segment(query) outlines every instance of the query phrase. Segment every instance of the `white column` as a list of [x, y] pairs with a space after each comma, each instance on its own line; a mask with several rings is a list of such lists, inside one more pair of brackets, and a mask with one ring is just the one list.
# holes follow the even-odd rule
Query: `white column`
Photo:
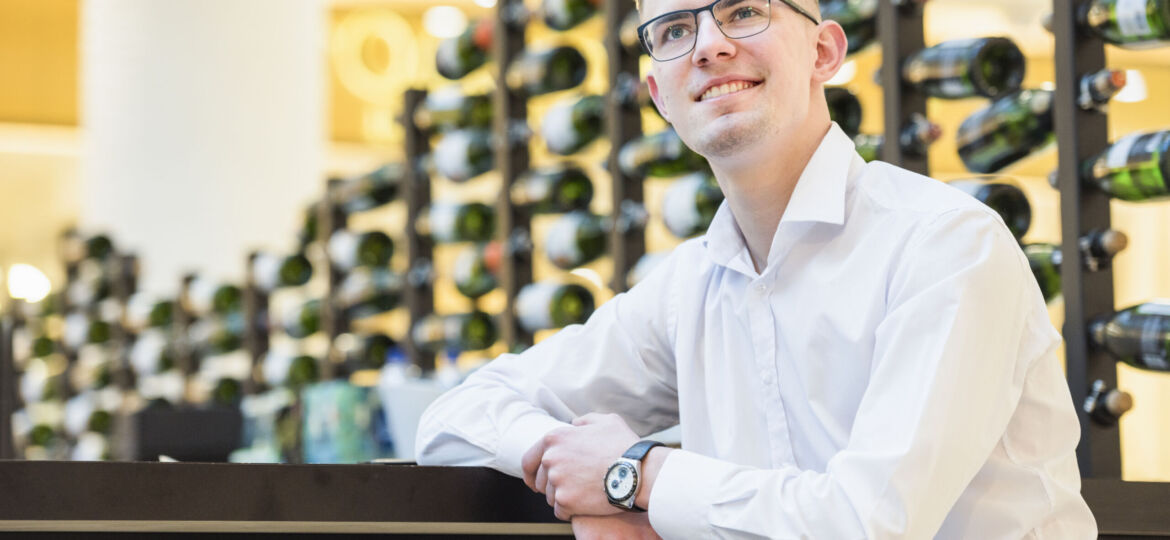
[[82, 165], [82, 228], [109, 231], [117, 242], [137, 252], [142, 263], [141, 289], [166, 294], [175, 291], [181, 272], [192, 270], [223, 278], [242, 279], [246, 251], [258, 247], [291, 251], [303, 206], [322, 192], [325, 145], [325, 6], [318, 0], [84, 0], [82, 11], [82, 122], [85, 132]]

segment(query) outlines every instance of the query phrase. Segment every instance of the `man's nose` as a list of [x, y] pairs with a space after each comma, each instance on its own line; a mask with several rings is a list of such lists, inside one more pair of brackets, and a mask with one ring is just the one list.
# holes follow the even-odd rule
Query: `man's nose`
[[735, 45], [718, 27], [718, 22], [710, 12], [699, 13], [697, 24], [695, 49], [692, 54], [692, 63], [697, 66], [701, 66], [721, 57], [728, 58], [735, 55]]

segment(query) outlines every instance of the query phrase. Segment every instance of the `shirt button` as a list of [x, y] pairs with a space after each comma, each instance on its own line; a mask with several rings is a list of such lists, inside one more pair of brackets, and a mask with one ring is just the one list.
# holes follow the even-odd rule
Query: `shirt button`
[[766, 287], [765, 285], [761, 283], [756, 285], [756, 291], [760, 293], [764, 293], [766, 291]]
[[772, 383], [772, 377], [770, 373], [764, 373], [762, 377], [762, 382], [767, 385], [771, 385]]

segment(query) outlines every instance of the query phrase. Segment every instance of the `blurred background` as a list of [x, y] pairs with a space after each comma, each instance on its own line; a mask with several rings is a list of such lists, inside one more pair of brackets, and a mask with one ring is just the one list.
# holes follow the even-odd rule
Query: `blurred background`
[[[10, 308], [15, 297], [42, 304], [73, 281], [66, 269], [86, 258], [69, 255], [70, 243], [104, 234], [118, 252], [135, 255], [136, 293], [155, 300], [180, 297], [187, 273], [218, 285], [248, 280], [248, 255], [256, 249], [283, 255], [303, 252], [307, 210], [324, 196], [327, 178], [356, 179], [404, 159], [406, 136], [401, 120], [406, 89], [443, 90], [456, 83], [465, 96], [494, 90], [493, 69], [477, 68], [455, 82], [440, 75], [435, 64], [441, 41], [470, 33], [477, 19], [494, 16], [495, 0], [0, 0], [0, 286], [0, 309]], [[926, 5], [926, 45], [963, 38], [1008, 36], [1027, 58], [1023, 88], [1053, 88], [1053, 37], [1042, 25], [1052, 3], [1035, 0], [931, 0]], [[1113, 202], [1113, 226], [1128, 233], [1129, 246], [1114, 259], [1117, 309], [1170, 294], [1170, 213], [1164, 203]], [[1121, 418], [1123, 477], [1129, 480], [1170, 480], [1170, 378], [1166, 374], [1119, 365], [1119, 385], [1134, 397], [1133, 409]], [[1126, 84], [1108, 106], [1111, 141], [1130, 133], [1170, 128], [1170, 51], [1107, 48], [1109, 67], [1126, 71]], [[564, 32], [530, 21], [525, 38], [531, 47], [568, 45], [579, 51], [588, 65], [581, 84], [532, 98], [527, 103], [532, 132], [541, 133], [544, 116], [561, 101], [609, 92], [603, 18], [595, 16]], [[1022, 243], [1060, 242], [1059, 199], [1047, 176], [1057, 168], [1054, 144], [1001, 170], [1025, 193], [1033, 216]], [[987, 99], [929, 100], [927, 117], [943, 130], [929, 151], [932, 176], [944, 181], [972, 176], [957, 153], [956, 132], [964, 120], [987, 105]], [[468, 247], [437, 243], [434, 252], [434, 307], [439, 313], [501, 312], [507, 300], [499, 288], [472, 300], [456, 286], [457, 260]], [[833, 85], [849, 89], [861, 103], [860, 133], [882, 132], [882, 90], [874, 78], [882, 57], [873, 45], [852, 54]], [[604, 163], [611, 150], [605, 138], [561, 159], [537, 136], [529, 145], [533, 165], [572, 162], [593, 179], [595, 193], [585, 209], [597, 215], [614, 215]], [[541, 252], [532, 256], [533, 280], [578, 285], [597, 306], [615, 295], [613, 266], [603, 257], [574, 267], [553, 264]], [[388, 265], [406, 272], [407, 207], [399, 201], [348, 216], [348, 229], [383, 232], [399, 243]], [[646, 252], [665, 252], [683, 240], [665, 225], [663, 205], [671, 182], [645, 182]], [[452, 181], [439, 170], [432, 184], [432, 198], [493, 203], [500, 195], [498, 171], [489, 171], [472, 181]], [[317, 271], [307, 283], [270, 295], [272, 319], [284, 319], [327, 288]], [[386, 335], [398, 344], [411, 329], [411, 318], [400, 309], [356, 322], [351, 336]], [[482, 348], [439, 346], [462, 373], [510, 348], [494, 340]], [[292, 357], [329, 355], [332, 345], [273, 333], [271, 347]], [[534, 215], [531, 235], [534, 246], [543, 246], [558, 217]], [[650, 109], [640, 110], [642, 131], [656, 134], [668, 126]], [[282, 460], [280, 451], [238, 456], [239, 460]], [[274, 414], [301, 406], [304, 397], [294, 396], [274, 407]], [[12, 429], [25, 428], [23, 448], [37, 422], [25, 416]], [[562, 325], [536, 325], [532, 333], [538, 342]], [[318, 437], [302, 418], [298, 445]], [[1055, 326], [1062, 328], [1061, 299], [1049, 303]], [[65, 331], [49, 325], [40, 333], [55, 339]], [[539, 13], [542, 2], [533, 0], [528, 7]], [[62, 457], [50, 452], [21, 457]], [[643, 75], [651, 60], [640, 58]], [[348, 460], [337, 455], [316, 460]]]

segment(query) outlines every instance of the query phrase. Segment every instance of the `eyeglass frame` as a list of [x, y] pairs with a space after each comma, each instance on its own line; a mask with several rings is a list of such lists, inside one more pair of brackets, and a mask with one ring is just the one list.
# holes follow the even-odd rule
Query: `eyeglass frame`
[[[710, 12], [717, 27], [723, 35], [729, 39], [741, 39], [753, 36], [763, 32], [770, 28], [771, 21], [770, 8], [773, 0], [766, 0], [769, 7], [769, 16], [767, 24], [757, 32], [745, 36], [737, 37], [728, 36], [722, 29], [722, 25], [714, 13], [713, 9], [715, 5], [729, 0], [715, 0], [706, 6], [690, 9], [675, 10], [657, 16], [642, 24], [637, 28], [639, 41], [646, 52], [654, 61], [661, 62], [673, 61], [692, 52], [697, 44], [697, 34], [695, 37], [690, 48], [677, 56], [663, 60], [654, 57], [650, 47], [646, 41], [645, 29], [656, 21], [664, 17], [687, 13], [691, 14], [696, 23], [696, 32], [699, 24], [699, 15], [703, 12]], [[822, 21], [817, 20], [815, 16], [791, 0], [780, 0], [785, 4], [801, 15], [807, 18], [815, 24], [820, 25]]]

